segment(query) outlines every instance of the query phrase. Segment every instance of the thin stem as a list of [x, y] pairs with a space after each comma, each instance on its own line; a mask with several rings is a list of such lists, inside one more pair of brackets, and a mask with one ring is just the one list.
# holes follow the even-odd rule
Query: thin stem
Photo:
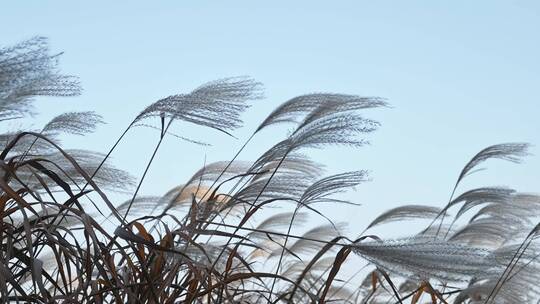
[[173, 119], [171, 119], [167, 125], [167, 126], [163, 131], [160, 136], [160, 138], [154, 150], [150, 159], [146, 166], [142, 176], [132, 197], [132, 198], [124, 215], [123, 218], [122, 222], [125, 222], [129, 212], [135, 200], [144, 180], [155, 157], [167, 132], [173, 121]]
[[[222, 226], [222, 227], [233, 228], [241, 230], [266, 234], [271, 235], [286, 237], [303, 240], [315, 242], [323, 244], [331, 244], [346, 247], [351, 245], [334, 242], [327, 241], [300, 236], [294, 235], [265, 230], [250, 228], [226, 224], [207, 221], [199, 221], [199, 222], [211, 225]], [[352, 241], [347, 239], [345, 240]]]
[[[289, 224], [286, 236], [285, 237], [284, 243], [281, 249], [281, 251], [279, 259], [275, 273], [277, 275], [279, 272], [283, 258], [284, 254], [288, 241], [289, 236], [292, 228], [295, 217], [300, 207], [298, 204], [294, 211], [290, 221]], [[276, 278], [274, 278], [271, 286], [270, 295], [270, 297], [273, 293], [276, 281]]]

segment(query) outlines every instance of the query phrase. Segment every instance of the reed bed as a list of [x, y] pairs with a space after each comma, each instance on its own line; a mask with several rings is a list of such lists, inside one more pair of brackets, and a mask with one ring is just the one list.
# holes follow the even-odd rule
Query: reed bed
[[[0, 195], [0, 303], [389, 303], [538, 303], [540, 298], [537, 238], [539, 229], [540, 196], [500, 186], [461, 190], [460, 183], [487, 161], [495, 159], [519, 163], [527, 154], [527, 143], [509, 143], [493, 145], [477, 153], [459, 173], [450, 200], [443, 206], [405, 205], [389, 210], [373, 220], [356, 239], [343, 236], [343, 225], [333, 221], [317, 209], [320, 203], [355, 204], [342, 199], [341, 193], [369, 180], [369, 172], [362, 170], [326, 175], [322, 165], [309, 157], [309, 151], [334, 146], [361, 148], [368, 142], [365, 136], [377, 130], [379, 123], [364, 116], [365, 109], [383, 109], [389, 105], [384, 98], [330, 93], [313, 93], [295, 97], [283, 103], [267, 116], [232, 159], [207, 164], [186, 181], [161, 196], [145, 196], [139, 192], [164, 139], [173, 136], [181, 138], [188, 144], [202, 144], [196, 134], [173, 134], [170, 127], [181, 120], [229, 136], [242, 125], [241, 115], [253, 100], [262, 99], [262, 85], [249, 77], [233, 77], [208, 82], [188, 92], [166, 97], [151, 104], [133, 119], [107, 153], [64, 148], [58, 141], [65, 135], [86, 135], [104, 121], [95, 112], [73, 112], [61, 114], [39, 129], [2, 132]], [[0, 121], [5, 123], [28, 118], [32, 111], [32, 101], [41, 96], [67, 97], [80, 95], [81, 87], [76, 77], [63, 75], [58, 68], [59, 54], [50, 54], [46, 38], [36, 37], [13, 46], [0, 48]], [[144, 173], [136, 178], [110, 164], [110, 157], [128, 134], [142, 127], [154, 128], [159, 140], [146, 164]], [[261, 131], [285, 125], [291, 130], [255, 160], [239, 161], [242, 151]], [[398, 239], [389, 239], [368, 233], [373, 227], [408, 220], [425, 220], [427, 228]], [[130, 193], [130, 198], [119, 204], [109, 198], [113, 192]], [[324, 224], [312, 227], [307, 217], [323, 219]], [[290, 206], [291, 212], [278, 211], [280, 206]], [[304, 233], [293, 234], [299, 226]]]

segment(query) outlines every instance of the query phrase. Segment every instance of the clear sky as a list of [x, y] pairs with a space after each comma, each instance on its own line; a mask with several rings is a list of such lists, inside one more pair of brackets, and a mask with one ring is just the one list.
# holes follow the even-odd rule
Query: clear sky
[[[37, 103], [41, 114], [36, 121], [43, 121], [63, 111], [94, 110], [103, 115], [108, 123], [87, 139], [66, 139], [66, 145], [105, 151], [136, 114], [151, 102], [168, 95], [188, 91], [206, 81], [227, 76], [249, 75], [266, 84], [266, 97], [246, 113], [246, 127], [236, 133], [239, 140], [221, 138], [214, 133], [191, 128], [176, 128], [174, 132], [215, 143], [213, 147], [205, 148], [169, 138], [165, 143], [142, 190], [143, 194], [160, 194], [183, 181], [206, 161], [229, 159], [256, 125], [274, 107], [293, 96], [313, 92], [333, 92], [386, 97], [392, 105], [391, 109], [371, 111], [365, 115], [382, 121], [382, 128], [370, 138], [373, 145], [358, 150], [336, 149], [313, 153], [316, 159], [327, 164], [330, 172], [359, 169], [371, 169], [373, 181], [350, 193], [350, 200], [364, 204], [358, 208], [322, 208], [333, 217], [351, 223], [352, 235], [383, 210], [405, 203], [445, 204], [458, 173], [471, 156], [488, 145], [522, 140], [534, 144], [531, 155], [523, 165], [509, 165], [494, 161], [485, 164], [489, 169], [468, 180], [466, 187], [485, 185], [509, 185], [523, 191], [540, 192], [540, 35], [540, 3], [534, 1], [266, 1], [87, 1], [5, 1], [0, 4], [0, 44], [7, 45], [38, 35], [49, 37], [53, 50], [65, 52], [60, 62], [63, 71], [80, 76], [85, 91], [81, 97]], [[115, 164], [139, 177], [159, 135], [153, 131], [140, 129], [132, 132], [114, 156]], [[243, 159], [253, 159], [260, 150], [285, 134], [265, 132], [244, 155]]]

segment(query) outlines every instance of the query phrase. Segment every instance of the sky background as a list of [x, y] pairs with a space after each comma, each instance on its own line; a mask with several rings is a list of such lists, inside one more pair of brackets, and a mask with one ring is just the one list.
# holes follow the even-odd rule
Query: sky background
[[[346, 195], [362, 207], [321, 206], [322, 210], [336, 220], [349, 222], [351, 235], [358, 233], [380, 212], [405, 203], [445, 205], [460, 170], [475, 153], [489, 145], [506, 142], [528, 142], [534, 145], [530, 155], [521, 166], [494, 161], [484, 164], [489, 169], [469, 178], [461, 189], [477, 186], [508, 185], [525, 192], [540, 192], [540, 108], [538, 104], [540, 95], [540, 4], [535, 1], [358, 1], [274, 1], [265, 3], [252, 1], [160, 1], [95, 1], [82, 3], [77, 1], [7, 1], [0, 4], [0, 45], [9, 45], [36, 35], [48, 36], [54, 52], [65, 51], [60, 61], [63, 72], [80, 76], [84, 91], [82, 96], [69, 99], [41, 99], [36, 103], [39, 114], [32, 122], [37, 126], [63, 111], [95, 110], [108, 122], [94, 134], [84, 138], [66, 138], [65, 146], [106, 151], [129, 123], [145, 106], [165, 96], [189, 91], [207, 81], [228, 76], [249, 75], [265, 84], [265, 99], [258, 102], [244, 115], [246, 126], [235, 133], [237, 140], [198, 128], [176, 126], [173, 132], [215, 144], [211, 147], [197, 146], [172, 138], [167, 138], [142, 189], [143, 194], [160, 194], [185, 181], [206, 162], [230, 159], [261, 120], [277, 105], [297, 95], [314, 92], [330, 92], [386, 97], [393, 108], [366, 111], [366, 116], [380, 121], [383, 127], [370, 137], [371, 145], [357, 150], [340, 148], [308, 152], [317, 160], [326, 164], [330, 173], [362, 169], [370, 169], [372, 180]], [[139, 177], [160, 134], [151, 130], [135, 129], [114, 154], [114, 164]], [[261, 134], [241, 158], [253, 159], [268, 146], [285, 136], [284, 130], [277, 128]]]

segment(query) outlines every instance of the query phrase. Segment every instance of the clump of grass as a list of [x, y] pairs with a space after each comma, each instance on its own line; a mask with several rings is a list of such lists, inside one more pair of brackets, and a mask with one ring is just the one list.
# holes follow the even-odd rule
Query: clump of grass
[[[475, 156], [460, 173], [448, 204], [442, 207], [415, 205], [397, 207], [380, 215], [365, 230], [391, 222], [412, 219], [432, 219], [431, 225], [417, 234], [394, 240], [386, 240], [364, 233], [354, 241], [342, 235], [344, 224], [336, 223], [317, 210], [318, 203], [355, 204], [341, 199], [337, 194], [368, 180], [368, 171], [361, 170], [325, 176], [322, 165], [309, 158], [307, 151], [337, 145], [359, 148], [367, 143], [365, 135], [375, 131], [380, 124], [360, 114], [364, 109], [388, 106], [383, 98], [340, 94], [314, 93], [292, 98], [278, 107], [259, 125], [232, 159], [205, 165], [187, 181], [161, 196], [141, 196], [139, 191], [163, 141], [170, 135], [201, 143], [191, 134], [172, 134], [169, 129], [177, 121], [192, 123], [228, 136], [242, 125], [241, 115], [251, 101], [262, 97], [262, 85], [247, 76], [214, 80], [193, 90], [161, 99], [142, 110], [127, 127], [107, 154], [62, 148], [57, 139], [66, 134], [83, 135], [94, 130], [103, 120], [94, 112], [64, 113], [53, 119], [40, 130], [20, 130], [2, 133], [0, 193], [1, 240], [0, 257], [0, 302], [67, 303], [235, 303], [281, 302], [399, 303], [409, 299], [415, 304], [425, 298], [430, 302], [521, 303], [536, 301], [540, 295], [536, 244], [539, 197], [502, 187], [487, 187], [469, 190], [456, 196], [461, 181], [482, 163], [493, 158], [517, 162], [526, 154], [527, 144], [513, 143], [488, 147]], [[57, 67], [58, 55], [49, 54], [46, 39], [39, 37], [0, 50], [0, 121], [21, 119], [30, 114], [32, 99], [42, 95], [71, 96], [81, 92], [77, 78], [60, 74]], [[148, 126], [158, 130], [159, 141], [139, 180], [107, 162], [126, 134]], [[290, 126], [290, 132], [254, 161], [238, 161], [241, 152], [259, 132], [279, 124]], [[130, 198], [120, 205], [108, 199], [111, 191], [129, 192]], [[308, 226], [307, 216], [320, 217], [326, 223], [318, 226]], [[292, 212], [267, 213], [270, 207], [289, 206]], [[346, 274], [342, 270], [345, 264], [355, 272]], [[304, 233], [292, 234], [295, 227], [303, 228]], [[455, 216], [450, 211], [459, 207]]]

